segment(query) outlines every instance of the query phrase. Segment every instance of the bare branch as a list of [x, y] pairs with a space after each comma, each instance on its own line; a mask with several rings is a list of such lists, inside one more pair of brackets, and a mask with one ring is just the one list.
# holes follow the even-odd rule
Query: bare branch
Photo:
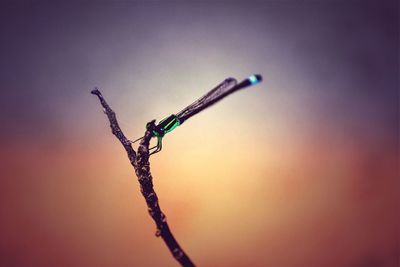
[[96, 88], [90, 92], [93, 93], [91, 94], [97, 95], [103, 108], [104, 113], [106, 114], [109, 120], [111, 129], [112, 129], [112, 133], [114, 134], [124, 147], [128, 155], [128, 157], [133, 167], [135, 163], [136, 153], [133, 149], [131, 145], [131, 142], [126, 138], [121, 129], [118, 123], [115, 112], [110, 108], [108, 104], [103, 97], [100, 91]]
[[145, 133], [144, 137], [141, 141], [137, 153], [132, 148], [131, 143], [124, 135], [118, 124], [115, 113], [109, 106], [103, 97], [100, 91], [97, 88], [90, 93], [97, 95], [105, 113], [109, 119], [112, 132], [122, 144], [127, 152], [129, 160], [134, 168], [140, 184], [141, 192], [144, 197], [148, 207], [148, 212], [155, 222], [157, 227], [156, 235], [157, 237], [161, 236], [170, 251], [174, 257], [182, 266], [189, 267], [195, 266], [180, 246], [171, 232], [166, 220], [166, 217], [160, 208], [157, 195], [153, 187], [152, 176], [150, 171], [149, 154], [149, 144], [152, 137], [152, 130], [155, 126], [155, 122], [154, 120], [148, 123], [148, 128]]

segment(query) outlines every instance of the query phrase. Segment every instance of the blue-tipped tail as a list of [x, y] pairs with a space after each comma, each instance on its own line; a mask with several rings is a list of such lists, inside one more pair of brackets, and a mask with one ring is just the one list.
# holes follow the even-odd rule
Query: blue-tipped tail
[[257, 84], [262, 81], [262, 76], [258, 74], [257, 74], [249, 76], [247, 79], [246, 79], [241, 82], [235, 87], [236, 89], [236, 90], [244, 88]]
[[262, 81], [262, 76], [259, 74], [254, 74], [256, 75], [252, 75], [248, 77], [248, 79], [252, 85], [254, 85]]

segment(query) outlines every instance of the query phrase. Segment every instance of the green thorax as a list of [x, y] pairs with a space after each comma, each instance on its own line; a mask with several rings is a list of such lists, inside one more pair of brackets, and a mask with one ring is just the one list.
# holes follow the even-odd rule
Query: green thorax
[[180, 122], [176, 115], [172, 114], [172, 115], [160, 121], [160, 122], [153, 130], [153, 136], [162, 138], [166, 133], [170, 132], [178, 126], [180, 125]]

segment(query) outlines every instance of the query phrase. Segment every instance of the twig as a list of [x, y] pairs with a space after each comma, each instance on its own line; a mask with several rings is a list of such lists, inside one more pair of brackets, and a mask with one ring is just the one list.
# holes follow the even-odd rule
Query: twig
[[166, 217], [160, 208], [157, 195], [153, 188], [152, 177], [150, 172], [149, 153], [149, 145], [152, 134], [152, 130], [155, 126], [155, 120], [149, 122], [144, 137], [141, 141], [138, 149], [137, 154], [132, 147], [130, 140], [126, 138], [119, 126], [115, 113], [109, 106], [98, 89], [96, 88], [90, 92], [98, 97], [103, 108], [103, 109], [109, 120], [113, 135], [114, 134], [124, 147], [127, 153], [131, 164], [134, 168], [140, 184], [141, 192], [144, 197], [148, 207], [148, 212], [155, 222], [157, 228], [156, 235], [157, 237], [161, 236], [170, 251], [174, 257], [181, 265], [186, 267], [195, 266], [180, 246], [171, 232], [166, 220]]

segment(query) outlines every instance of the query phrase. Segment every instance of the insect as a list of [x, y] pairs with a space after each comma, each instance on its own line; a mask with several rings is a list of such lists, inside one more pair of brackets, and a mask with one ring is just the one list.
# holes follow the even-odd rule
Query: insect
[[[228, 78], [226, 79], [202, 97], [176, 114], [173, 114], [168, 117], [163, 119], [159, 123], [152, 131], [152, 137], [157, 137], [157, 145], [149, 149], [151, 151], [150, 155], [154, 154], [162, 150], [162, 140], [165, 135], [173, 130], [180, 125], [182, 125], [186, 120], [229, 95], [239, 90], [258, 83], [262, 81], [262, 76], [258, 74], [250, 76], [244, 80], [237, 84], [237, 80], [233, 78]], [[144, 138], [141, 137], [131, 142], [134, 143]], [[149, 130], [149, 124], [145, 127]]]

